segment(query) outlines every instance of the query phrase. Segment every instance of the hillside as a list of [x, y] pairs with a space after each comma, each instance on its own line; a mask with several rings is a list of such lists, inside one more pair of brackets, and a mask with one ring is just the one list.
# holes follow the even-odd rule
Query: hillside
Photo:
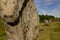
[[46, 27], [44, 23], [40, 23], [41, 26], [40, 27], [39, 33], [38, 40], [60, 40], [60, 23], [58, 22], [55, 22], [51, 23], [47, 26]]
[[[47, 26], [46, 27], [44, 23], [40, 23], [40, 27], [39, 34], [37, 40], [60, 40], [60, 22], [55, 22], [51, 23]], [[3, 23], [0, 19], [0, 40], [7, 40], [7, 38], [3, 24]]]
[[1, 20], [0, 18], [0, 40], [7, 40], [7, 36], [6, 35], [4, 26], [2, 21]]

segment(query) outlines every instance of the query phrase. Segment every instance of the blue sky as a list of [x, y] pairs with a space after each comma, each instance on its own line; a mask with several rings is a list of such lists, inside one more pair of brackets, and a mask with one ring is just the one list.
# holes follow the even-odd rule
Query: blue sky
[[52, 15], [56, 17], [60, 17], [60, 0], [34, 0], [35, 3], [39, 14], [42, 15], [42, 14], [47, 15], [45, 14], [49, 15]]

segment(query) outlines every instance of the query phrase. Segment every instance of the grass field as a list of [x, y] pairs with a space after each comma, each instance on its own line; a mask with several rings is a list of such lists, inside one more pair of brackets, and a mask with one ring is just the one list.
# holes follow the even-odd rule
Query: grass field
[[51, 22], [51, 24], [50, 22], [48, 26], [44, 26], [46, 25], [44, 23], [40, 23], [40, 28], [39, 33], [38, 40], [60, 40], [60, 22]]
[[[37, 40], [60, 40], [60, 23], [58, 22], [52, 22], [51, 24], [50, 22], [48, 26], [43, 25], [45, 24], [44, 23], [40, 23], [40, 27], [39, 34]], [[3, 23], [0, 19], [0, 40], [7, 40], [7, 38], [3, 24]]]
[[4, 25], [2, 21], [1, 20], [0, 18], [0, 40], [7, 40], [7, 37], [5, 31]]

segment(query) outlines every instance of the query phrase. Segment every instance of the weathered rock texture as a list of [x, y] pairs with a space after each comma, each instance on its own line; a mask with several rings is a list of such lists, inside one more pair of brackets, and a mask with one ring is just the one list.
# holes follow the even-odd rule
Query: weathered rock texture
[[0, 0], [0, 14], [3, 21], [5, 25], [6, 32], [8, 36], [8, 40], [36, 40], [36, 39], [38, 35], [39, 30], [38, 32], [39, 29], [39, 20], [37, 12], [34, 4], [33, 0]]

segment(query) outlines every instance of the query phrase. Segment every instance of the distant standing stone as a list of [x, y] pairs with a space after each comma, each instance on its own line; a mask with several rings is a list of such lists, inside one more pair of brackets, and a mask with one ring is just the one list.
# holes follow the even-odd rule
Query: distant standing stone
[[43, 20], [45, 21], [45, 25], [48, 26], [49, 25], [49, 21], [47, 20]]

